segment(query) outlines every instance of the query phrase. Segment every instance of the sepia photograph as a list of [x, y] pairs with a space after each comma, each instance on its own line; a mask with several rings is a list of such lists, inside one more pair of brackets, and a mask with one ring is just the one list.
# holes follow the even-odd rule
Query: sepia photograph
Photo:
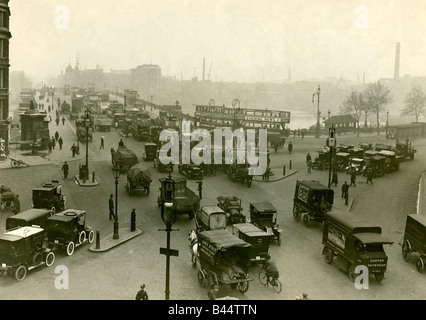
[[[140, 300], [175, 301], [162, 311], [167, 315], [207, 316], [214, 315], [260, 315], [260, 303], [297, 300], [421, 300], [425, 299], [426, 225], [426, 3], [422, 0], [215, 0], [26, 0], [0, 1], [0, 300]], [[207, 308], [203, 301], [220, 300]]]

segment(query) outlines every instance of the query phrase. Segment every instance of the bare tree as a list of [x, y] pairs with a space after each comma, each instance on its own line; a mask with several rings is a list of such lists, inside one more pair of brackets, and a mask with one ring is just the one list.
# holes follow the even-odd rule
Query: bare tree
[[422, 90], [421, 86], [416, 86], [411, 89], [411, 91], [407, 93], [405, 100], [405, 104], [406, 106], [402, 111], [401, 115], [405, 116], [406, 115], [414, 115], [415, 117], [416, 122], [418, 122], [418, 119], [421, 114], [425, 114], [426, 101], [426, 97]]
[[347, 95], [345, 100], [343, 102], [341, 108], [340, 108], [342, 113], [346, 114], [350, 114], [356, 119], [357, 123], [357, 135], [359, 138], [360, 124], [360, 120], [362, 112], [365, 110], [366, 104], [363, 94], [363, 93], [357, 91], [353, 89], [352, 89], [349, 95]]
[[379, 116], [380, 112], [384, 110], [384, 106], [392, 102], [393, 101], [393, 97], [389, 89], [383, 85], [379, 81], [372, 83], [368, 84], [367, 88], [365, 90], [364, 94], [368, 108], [376, 113], [377, 124], [378, 136], [380, 133], [380, 125]]

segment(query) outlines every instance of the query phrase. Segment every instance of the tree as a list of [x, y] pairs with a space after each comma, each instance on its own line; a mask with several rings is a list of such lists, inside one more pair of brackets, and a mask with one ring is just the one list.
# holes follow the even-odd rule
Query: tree
[[416, 122], [418, 122], [418, 119], [421, 114], [425, 114], [426, 101], [426, 97], [422, 90], [421, 86], [416, 86], [411, 89], [411, 91], [407, 93], [405, 100], [405, 104], [406, 106], [402, 111], [401, 115], [405, 116], [408, 115], [414, 115], [415, 117]]
[[380, 112], [384, 110], [384, 106], [392, 102], [393, 101], [393, 97], [389, 89], [383, 85], [379, 81], [368, 84], [368, 85], [364, 93], [368, 109], [374, 111], [376, 114], [377, 124], [378, 136], [380, 133], [380, 127], [379, 116]]
[[357, 123], [357, 135], [359, 138], [360, 122], [361, 114], [365, 109], [366, 104], [365, 99], [362, 93], [353, 89], [343, 102], [341, 108], [341, 112], [345, 114], [350, 114], [356, 119]]

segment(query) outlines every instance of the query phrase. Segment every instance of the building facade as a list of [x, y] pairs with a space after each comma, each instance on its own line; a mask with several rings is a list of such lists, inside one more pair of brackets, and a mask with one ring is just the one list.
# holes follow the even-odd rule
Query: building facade
[[9, 150], [10, 125], [11, 119], [9, 116], [9, 66], [10, 68], [9, 59], [9, 39], [11, 38], [11, 34], [9, 28], [10, 15], [9, 0], [0, 0], [0, 139], [1, 147], [7, 155]]

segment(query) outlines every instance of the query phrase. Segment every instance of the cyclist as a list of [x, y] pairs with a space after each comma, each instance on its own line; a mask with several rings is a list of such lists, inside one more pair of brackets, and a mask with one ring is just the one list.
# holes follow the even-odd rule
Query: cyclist
[[270, 281], [275, 278], [279, 278], [279, 272], [275, 264], [275, 263], [270, 260], [264, 262], [263, 267], [266, 273], [266, 275], [269, 281]]

